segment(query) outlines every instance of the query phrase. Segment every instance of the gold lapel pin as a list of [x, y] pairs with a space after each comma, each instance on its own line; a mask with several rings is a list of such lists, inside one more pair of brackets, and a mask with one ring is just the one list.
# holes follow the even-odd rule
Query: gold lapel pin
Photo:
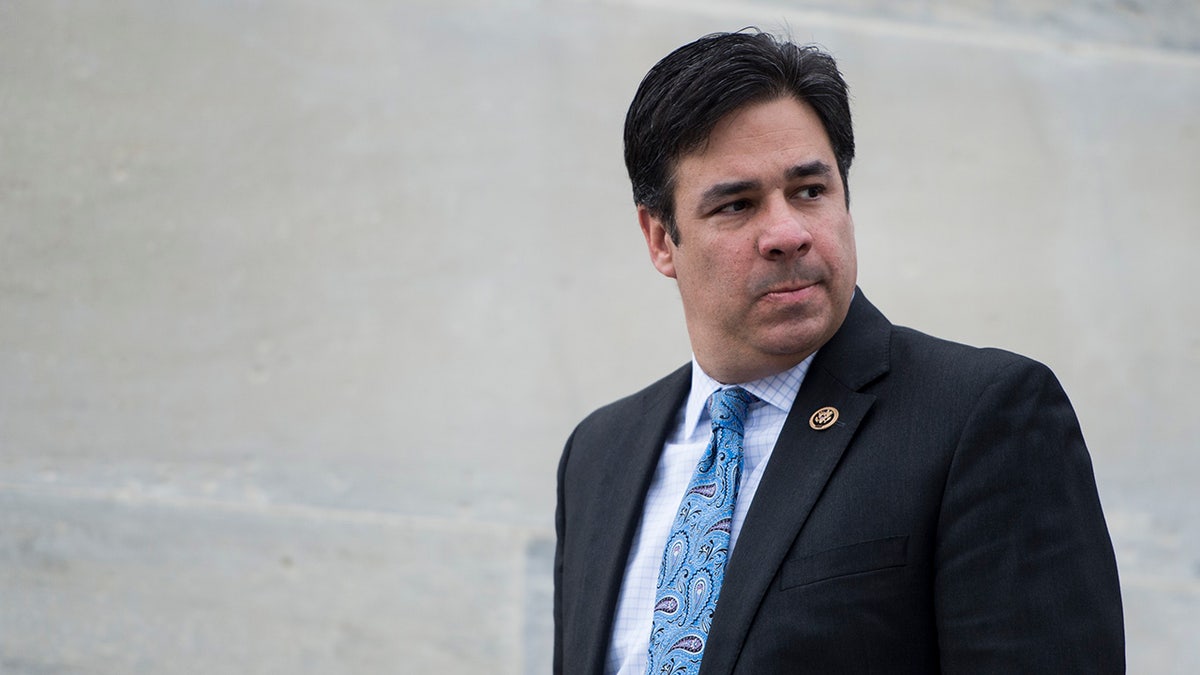
[[834, 424], [840, 415], [836, 408], [829, 406], [818, 409], [810, 418], [809, 423], [811, 428], [818, 431], [825, 430]]

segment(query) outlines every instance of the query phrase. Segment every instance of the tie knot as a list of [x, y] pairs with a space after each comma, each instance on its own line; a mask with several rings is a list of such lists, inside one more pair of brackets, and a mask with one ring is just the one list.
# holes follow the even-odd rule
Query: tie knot
[[713, 394], [710, 400], [709, 409], [713, 431], [724, 428], [740, 434], [744, 434], [744, 423], [749, 404], [755, 400], [754, 396], [741, 387], [732, 387], [719, 390]]

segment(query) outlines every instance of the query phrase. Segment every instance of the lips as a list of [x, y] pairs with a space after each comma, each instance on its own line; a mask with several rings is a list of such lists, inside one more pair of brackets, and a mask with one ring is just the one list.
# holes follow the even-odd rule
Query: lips
[[813, 284], [796, 284], [794, 285], [790, 285], [773, 288], [767, 291], [767, 294], [785, 294], [803, 290], [811, 286]]
[[807, 307], [816, 299], [819, 287], [819, 282], [811, 281], [790, 281], [783, 283], [778, 283], [769, 287], [760, 297], [760, 302], [778, 308], [788, 308], [788, 311], [797, 310]]
[[763, 295], [767, 297], [786, 298], [794, 297], [802, 295], [807, 291], [815, 286], [816, 282], [788, 282], [790, 283], [775, 286], [768, 289]]

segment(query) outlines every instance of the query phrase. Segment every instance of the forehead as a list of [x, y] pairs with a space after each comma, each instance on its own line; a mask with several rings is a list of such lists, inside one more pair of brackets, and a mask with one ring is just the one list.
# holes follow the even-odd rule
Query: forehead
[[791, 97], [785, 97], [741, 107], [720, 120], [714, 127], [703, 146], [696, 151], [682, 156], [676, 164], [677, 186], [681, 188], [686, 184], [736, 178], [764, 178], [769, 174], [780, 174], [799, 163], [821, 160], [832, 166], [835, 162], [831, 144], [819, 117], [810, 105]]

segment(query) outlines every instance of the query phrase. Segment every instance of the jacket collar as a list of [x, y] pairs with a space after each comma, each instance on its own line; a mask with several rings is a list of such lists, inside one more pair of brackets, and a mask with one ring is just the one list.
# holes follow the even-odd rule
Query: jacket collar
[[[876, 398], [859, 392], [865, 385], [885, 375], [889, 368], [891, 323], [858, 290], [847, 316], [837, 333], [818, 353], [800, 389], [774, 449], [730, 559], [701, 668], [700, 675], [725, 675], [732, 672], [758, 608], [817, 500]], [[822, 429], [810, 424], [810, 418], [819, 408], [834, 407], [839, 415], [834, 425]]]

